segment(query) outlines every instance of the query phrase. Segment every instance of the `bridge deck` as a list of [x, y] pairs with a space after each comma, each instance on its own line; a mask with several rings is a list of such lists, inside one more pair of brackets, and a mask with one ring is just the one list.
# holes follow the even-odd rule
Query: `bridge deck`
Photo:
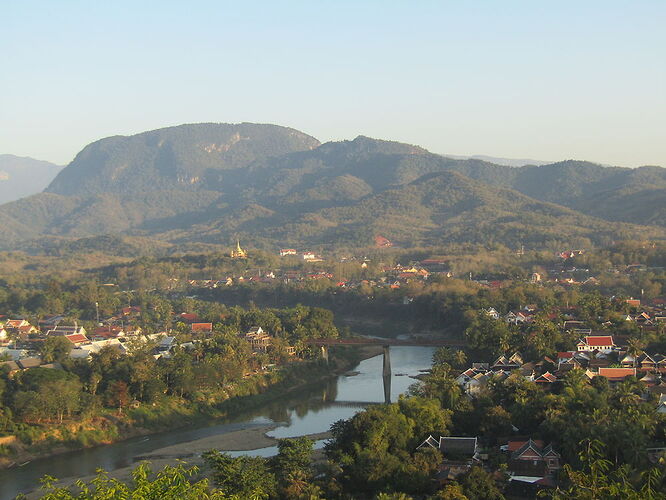
[[388, 346], [431, 346], [440, 347], [444, 346], [453, 347], [462, 347], [466, 345], [466, 342], [462, 340], [438, 339], [411, 339], [407, 340], [397, 339], [352, 338], [346, 338], [342, 339], [336, 338], [321, 338], [317, 339], [311, 339], [307, 341], [308, 344], [318, 346], [355, 346], [373, 345]]

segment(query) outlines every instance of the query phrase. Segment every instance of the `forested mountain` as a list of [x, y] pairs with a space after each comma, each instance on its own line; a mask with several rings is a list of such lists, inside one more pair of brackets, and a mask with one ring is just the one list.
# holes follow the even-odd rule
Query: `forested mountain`
[[0, 202], [4, 203], [12, 201], [40, 192], [46, 188], [62, 168], [62, 167], [49, 162], [7, 154], [0, 154]]
[[271, 125], [241, 123], [236, 125], [224, 124], [191, 124], [151, 131], [128, 137], [120, 136], [105, 138], [86, 146], [75, 158], [53, 181], [45, 191], [52, 193], [77, 196], [113, 193], [126, 194], [163, 189], [169, 190], [190, 187], [205, 187], [211, 172], [242, 168], [257, 160], [270, 156], [276, 156], [295, 151], [312, 149], [320, 145], [318, 140], [293, 129]]
[[273, 250], [278, 246], [340, 245], [365, 246], [379, 233], [403, 246], [439, 244], [449, 241], [497, 242], [513, 246], [524, 244], [537, 247], [565, 243], [602, 243], [625, 238], [663, 238], [666, 234], [666, 169], [655, 167], [628, 169], [571, 161], [539, 166], [509, 167], [474, 159], [456, 159], [433, 154], [421, 147], [360, 136], [353, 140], [320, 144], [316, 139], [295, 130], [272, 125], [238, 124], [197, 124], [167, 128], [131, 136], [102, 139], [85, 147], [43, 193], [0, 206], [5, 248], [21, 246], [25, 240], [117, 234], [156, 239], [179, 246], [195, 242], [227, 245], [235, 235], [251, 239], [254, 245]]

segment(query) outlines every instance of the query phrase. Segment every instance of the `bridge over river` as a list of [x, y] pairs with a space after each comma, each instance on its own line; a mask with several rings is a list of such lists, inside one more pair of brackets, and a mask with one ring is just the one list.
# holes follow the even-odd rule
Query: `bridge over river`
[[446, 347], [456, 347], [461, 348], [467, 346], [463, 340], [416, 338], [406, 339], [371, 338], [366, 337], [362, 338], [323, 338], [311, 339], [307, 341], [308, 344], [319, 347], [321, 351], [322, 358], [328, 362], [329, 358], [328, 350], [332, 346], [362, 346], [377, 345], [383, 347], [383, 374], [384, 394], [386, 403], [390, 403], [391, 387], [391, 373], [390, 346], [409, 346]]

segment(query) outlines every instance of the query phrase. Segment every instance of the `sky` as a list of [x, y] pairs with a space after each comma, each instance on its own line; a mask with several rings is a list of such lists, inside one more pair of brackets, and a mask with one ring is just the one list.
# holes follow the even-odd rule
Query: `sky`
[[208, 122], [258, 122], [291, 126], [325, 141], [349, 139], [361, 135], [421, 145], [433, 152], [547, 160], [580, 159], [621, 166], [666, 165], [666, 1], [651, 1], [441, 1], [221, 1], [108, 1], [0, 1], [0, 154], [8, 153], [66, 164], [89, 142], [108, 136], [130, 134], [183, 123]]

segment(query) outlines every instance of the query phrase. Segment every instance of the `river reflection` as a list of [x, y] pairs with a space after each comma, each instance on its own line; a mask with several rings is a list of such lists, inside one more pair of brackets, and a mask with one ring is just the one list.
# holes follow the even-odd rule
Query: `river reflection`
[[[335, 421], [349, 418], [368, 404], [382, 404], [385, 398], [382, 371], [383, 364], [381, 355], [363, 361], [352, 370], [359, 373], [353, 376], [341, 376], [299, 391], [292, 395], [205, 427], [179, 429], [144, 437], [135, 438], [115, 444], [73, 452], [46, 459], [36, 460], [22, 467], [18, 467], [0, 472], [0, 500], [12, 499], [16, 494], [34, 489], [39, 483], [39, 478], [46, 474], [60, 478], [77, 477], [94, 474], [97, 468], [111, 470], [128, 466], [135, 462], [134, 457], [152, 452], [157, 449], [254, 426], [263, 426], [275, 423], [281, 425], [267, 434], [276, 438], [293, 437], [327, 431]], [[417, 375], [419, 371], [430, 367], [434, 347], [391, 347], [392, 374], [390, 388], [391, 401], [395, 401], [399, 394], [406, 392], [410, 385], [416, 382], [411, 376]], [[275, 453], [275, 447], [245, 452], [231, 452], [235, 457], [242, 454], [269, 456]], [[317, 447], [323, 446], [323, 441], [318, 441]]]

